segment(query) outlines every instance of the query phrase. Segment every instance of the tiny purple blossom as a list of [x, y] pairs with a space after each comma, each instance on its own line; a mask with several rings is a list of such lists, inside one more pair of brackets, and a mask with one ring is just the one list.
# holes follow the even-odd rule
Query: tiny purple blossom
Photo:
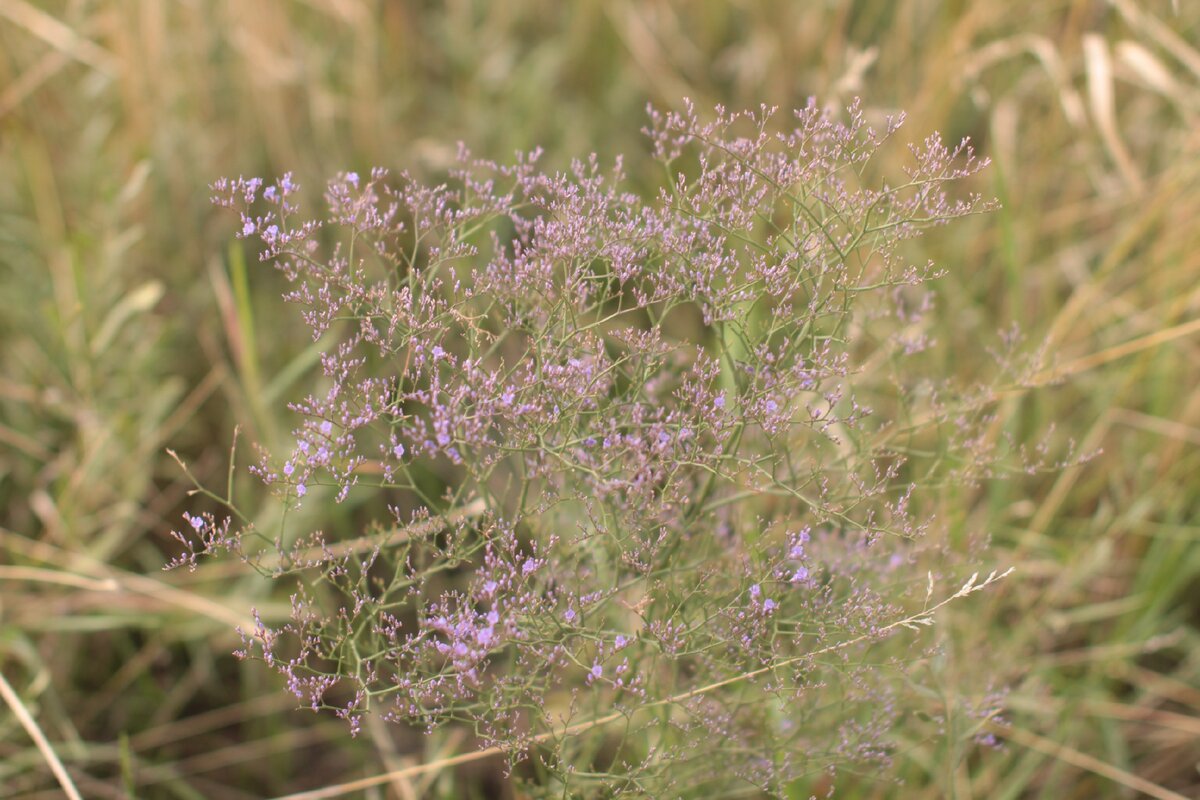
[[[277, 537], [305, 555], [291, 562], [337, 590], [309, 592], [305, 574], [288, 618], [248, 633], [243, 653], [260, 652], [304, 705], [327, 709], [331, 691], [356, 697], [343, 711], [355, 733], [369, 699], [381, 718], [424, 727], [463, 723], [511, 753], [556, 732], [544, 701], [601, 682], [627, 704], [679, 705], [695, 732], [663, 749], [646, 775], [649, 796], [680, 794], [670, 758], [722, 795], [728, 781], [784, 787], [839, 747], [837, 759], [872, 760], [895, 714], [860, 655], [859, 631], [894, 630], [886, 541], [869, 548], [881, 528], [910, 534], [915, 564], [926, 500], [898, 492], [911, 471], [880, 455], [895, 443], [859, 449], [866, 398], [880, 395], [873, 357], [903, 350], [927, 274], [896, 250], [924, 227], [983, 209], [975, 199], [953, 206], [942, 185], [973, 173], [934, 138], [917, 150], [909, 188], [870, 187], [867, 161], [894, 127], [877, 136], [856, 103], [847, 126], [812, 103], [782, 127], [765, 111], [704, 122], [692, 110], [652, 116], [648, 131], [668, 181], [644, 194], [592, 159], [560, 172], [542, 172], [533, 153], [510, 165], [490, 164], [465, 153], [442, 184], [342, 171], [328, 185], [321, 217], [302, 220], [289, 173], [268, 189], [259, 178], [217, 182], [214, 201], [233, 210], [237, 236], [260, 235], [261, 260], [274, 262], [288, 280], [288, 295], [322, 348], [320, 382], [289, 407], [299, 418], [293, 453], [261, 456], [259, 474], [303, 498], [310, 480], [342, 501], [352, 486], [375, 501], [344, 521], [372, 525], [337, 537], [378, 537], [379, 546], [345, 551], [314, 532], [311, 542], [286, 530]], [[858, 705], [824, 690], [823, 664], [781, 669], [822, 650], [845, 650]], [[209, 514], [187, 517], [192, 540], [230, 550], [239, 542]], [[778, 531], [787, 519], [859, 522], [809, 545], [807, 530]], [[666, 309], [696, 308], [704, 325], [660, 325]], [[749, 702], [784, 696], [780, 715], [742, 714]], [[580, 765], [565, 748], [553, 768], [566, 781]], [[809, 709], [836, 706], [826, 728], [806, 724]], [[896, 294], [850, 310], [876, 283]], [[392, 517], [376, 527], [368, 509], [386, 507]], [[861, 314], [872, 334], [856, 342], [857, 322]], [[186, 564], [202, 551], [184, 538]], [[271, 211], [251, 215], [260, 193]]]

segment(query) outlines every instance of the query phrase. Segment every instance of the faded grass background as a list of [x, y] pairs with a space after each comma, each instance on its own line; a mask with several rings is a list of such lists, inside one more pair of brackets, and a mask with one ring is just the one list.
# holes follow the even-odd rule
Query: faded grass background
[[[268, 619], [286, 611], [286, 597], [236, 565], [209, 564], [194, 574], [160, 572], [190, 486], [164, 449], [171, 446], [200, 478], [223, 487], [235, 424], [246, 442], [279, 443], [292, 424], [281, 405], [315, 363], [297, 315], [277, 299], [283, 281], [233, 243], [234, 221], [209, 206], [207, 185], [220, 175], [295, 173], [310, 191], [337, 170], [384, 165], [437, 179], [461, 139], [479, 154], [500, 158], [541, 144], [551, 166], [588, 153], [627, 153], [631, 175], [650, 160], [640, 131], [645, 103], [799, 107], [810, 94], [833, 106], [859, 94], [874, 113], [906, 109], [905, 137], [970, 135], [994, 162], [977, 188], [1004, 201], [1002, 212], [957, 223], [920, 244], [946, 268], [932, 329], [945, 370], [966, 382], [988, 370], [986, 352], [1014, 322], [1043, 361], [1040, 381], [997, 405], [996, 435], [1006, 431], [1035, 447], [1048, 423], [1100, 455], [1080, 468], [944, 493], [950, 547], [990, 535], [984, 567], [1016, 565], [1012, 579], [947, 611], [936, 630], [946, 655], [923, 667], [934, 679], [926, 714], [903, 726], [893, 783], [842, 774], [837, 797], [1200, 797], [1200, 4], [1187, 0], [1022, 0], [1018, 2], [536, 2], [416, 4], [377, 0], [114, 2], [0, 0], [0, 674], [0, 797], [62, 797], [50, 770], [53, 750], [84, 797], [251, 798], [312, 789], [453, 755], [471, 746], [448, 732], [428, 738], [372, 727], [352, 743], [342, 722], [299, 711], [262, 664], [235, 662], [233, 629], [256, 604]], [[996, 752], [953, 744], [974, 720], [941, 716], [963, 696], [979, 696], [991, 674], [1010, 687], [1010, 727], [992, 729], [1004, 746]], [[504, 796], [494, 763], [391, 782], [357, 797]], [[324, 526], [356, 526], [352, 504], [321, 512]], [[237, 476], [238, 496], [255, 497], [255, 481]]]

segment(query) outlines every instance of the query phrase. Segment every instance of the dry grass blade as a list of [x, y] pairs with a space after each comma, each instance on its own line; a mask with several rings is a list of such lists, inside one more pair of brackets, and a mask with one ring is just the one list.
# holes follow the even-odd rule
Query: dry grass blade
[[0, 93], [0, 119], [8, 115], [40, 87], [61, 71], [71, 60], [68, 56], [58, 51], [47, 52], [34, 66], [25, 70]]
[[311, 547], [290, 556], [289, 561], [303, 563], [307, 561], [332, 557], [339, 558], [344, 556], [368, 552], [377, 547], [400, 545], [412, 537], [424, 537], [480, 516], [487, 510], [487, 504], [482, 498], [478, 498], [457, 509], [385, 534], [366, 536], [322, 547]]
[[689, 85], [680, 75], [668, 55], [663, 51], [661, 40], [647, 15], [652, 15], [654, 7], [625, 1], [606, 7], [614, 28], [641, 69], [642, 77], [658, 98], [679, 98], [689, 95]]
[[1194, 109], [1197, 104], [1196, 94], [1183, 85], [1148, 48], [1135, 41], [1124, 40], [1117, 43], [1114, 49], [1117, 63], [1125, 68], [1129, 75], [1173, 102], [1186, 113]]
[[1200, 718], [1160, 709], [1139, 707], [1110, 701], [1088, 701], [1083, 708], [1089, 712], [1112, 717], [1126, 721], [1140, 722], [1180, 732], [1200, 741]]
[[1108, 0], [1112, 4], [1131, 26], [1141, 31], [1154, 40], [1183, 64], [1198, 78], [1200, 78], [1200, 53], [1161, 21], [1141, 8], [1130, 0]]
[[0, 4], [0, 14], [61, 52], [78, 61], [110, 75], [118, 74], [120, 68], [118, 60], [111, 54], [54, 17], [22, 0], [3, 0]]
[[1148, 431], [1177, 442], [1185, 442], [1200, 446], [1200, 429], [1177, 421], [1124, 408], [1114, 408], [1113, 413], [1113, 421], [1126, 425]]
[[73, 587], [96, 592], [109, 592], [118, 591], [120, 587], [118, 583], [111, 578], [96, 578], [55, 570], [31, 567], [0, 566], [0, 580], [23, 581], [47, 583]]
[[0, 424], [0, 442], [16, 449], [38, 460], [47, 461], [51, 459], [53, 454], [39, 442], [27, 435]]
[[1015, 743], [1057, 759], [1071, 765], [1111, 780], [1124, 786], [1159, 800], [1189, 800], [1185, 796], [1116, 767], [1108, 763], [1063, 744], [1053, 742], [1038, 735], [1015, 727], [1004, 727], [994, 724], [989, 726], [993, 733], [1002, 736]]
[[1107, 149], [1131, 190], [1140, 195], [1144, 190], [1144, 184], [1121, 137], [1116, 117], [1113, 84], [1113, 70], [1107, 44], [1103, 37], [1095, 34], [1088, 34], [1083, 37], [1083, 49], [1087, 73], [1089, 99], [1093, 118]]
[[33, 717], [21, 701], [16, 692], [0, 671], [0, 694], [22, 726], [31, 738], [65, 793], [70, 800], [82, 800], [82, 797], [58, 756]]
[[144, 730], [129, 738], [130, 747], [135, 751], [148, 751], [168, 743], [180, 741], [231, 725], [242, 724], [257, 717], [295, 708], [294, 698], [285, 694], [268, 694], [234, 706], [220, 708], [176, 720], [156, 727]]
[[1074, 360], [1062, 366], [1045, 370], [1037, 375], [1032, 382], [1036, 387], [1091, 370], [1127, 356], [1200, 332], [1200, 318], [1168, 328], [1138, 338]]
[[989, 43], [972, 53], [962, 72], [963, 78], [969, 82], [977, 80], [984, 71], [1024, 53], [1028, 53], [1037, 59], [1056, 90], [1057, 97], [1067, 121], [1074, 129], [1084, 129], [1087, 125], [1087, 116], [1084, 104], [1077, 91], [1071, 84], [1068, 72], [1053, 42], [1048, 37], [1032, 34], [1021, 34], [1009, 38]]
[[253, 618], [226, 605], [199, 594], [176, 587], [156, 579], [117, 569], [98, 563], [79, 555], [70, 555], [47, 543], [31, 543], [9, 531], [0, 528], [0, 545], [50, 563], [71, 562], [78, 566], [75, 571], [9, 567], [0, 572], [0, 578], [31, 580], [75, 586], [86, 590], [108, 592], [126, 592], [150, 598], [162, 604], [186, 610], [229, 627], [240, 627], [245, 630], [252, 630], [255, 624]]

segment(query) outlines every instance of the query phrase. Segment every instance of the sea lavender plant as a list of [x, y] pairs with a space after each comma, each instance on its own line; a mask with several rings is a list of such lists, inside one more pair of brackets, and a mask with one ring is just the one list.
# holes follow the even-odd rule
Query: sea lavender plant
[[[558, 796], [628, 792], [663, 797], [755, 787], [776, 795], [842, 763], [887, 763], [890, 732], [905, 702], [889, 673], [903, 663], [893, 640], [916, 643], [938, 609], [1003, 577], [994, 574], [938, 591], [954, 568], [947, 558], [936, 577], [919, 566], [931, 521], [918, 506], [929, 487], [987, 476], [1007, 455], [985, 410], [995, 391], [956, 392], [920, 370], [934, 265], [908, 261], [906, 243], [924, 230], [992, 207], [975, 193], [951, 200], [946, 190], [986, 166], [965, 141], [949, 147], [935, 134], [912, 148], [906, 174], [888, 183], [875, 156], [902, 125], [900, 116], [873, 130], [857, 101], [837, 118], [810, 102], [781, 133], [772, 113], [651, 113], [646, 133], [666, 178], [650, 199], [625, 190], [621, 162], [604, 169], [595, 156], [554, 175], [540, 170], [536, 151], [507, 166], [474, 158], [463, 148], [446, 184], [429, 187], [407, 175], [342, 173], [328, 185], [324, 218], [304, 219], [293, 178], [219, 180], [214, 202], [240, 214], [239, 233], [292, 282], [287, 295], [323, 346], [321, 387], [289, 407], [299, 416], [290, 453], [264, 454], [253, 468], [287, 508], [367, 493], [386, 503], [389, 518], [370, 532], [264, 533], [209, 514], [187, 515], [176, 565], [193, 567], [200, 554], [232, 550], [269, 576], [298, 576], [290, 622], [245, 631], [241, 656], [260, 658], [280, 672], [302, 705], [334, 711], [357, 733], [367, 714], [429, 730], [446, 724], [470, 726], [484, 754], [501, 753], [533, 787]], [[913, 457], [919, 439], [937, 458]]]

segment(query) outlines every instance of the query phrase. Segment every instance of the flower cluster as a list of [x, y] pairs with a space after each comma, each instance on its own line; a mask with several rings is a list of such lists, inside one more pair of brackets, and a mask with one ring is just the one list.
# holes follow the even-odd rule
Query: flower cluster
[[[874, 160], [903, 118], [873, 129], [856, 102], [840, 121], [810, 102], [782, 133], [772, 113], [651, 113], [646, 135], [668, 178], [649, 200], [625, 189], [622, 163], [604, 169], [595, 156], [556, 173], [539, 170], [537, 152], [505, 165], [472, 158], [464, 149], [447, 182], [430, 188], [408, 175], [342, 173], [328, 185], [323, 219], [302, 218], [293, 178], [220, 180], [214, 201], [240, 214], [240, 232], [293, 283], [287, 294], [323, 346], [321, 388], [290, 405], [299, 418], [290, 452], [263, 456], [254, 471], [290, 506], [366, 492], [385, 499], [393, 519], [368, 539], [285, 549], [281, 563], [302, 578], [290, 623], [245, 632], [246, 648], [279, 670], [302, 703], [336, 710], [356, 727], [367, 713], [427, 728], [464, 721], [515, 759], [536, 749], [563, 794], [626, 786], [675, 794], [691, 785], [747, 782], [775, 794], [838, 760], [887, 760], [887, 730], [899, 712], [888, 681], [860, 655], [901, 630], [928, 624], [925, 578], [908, 575], [929, 521], [917, 507], [922, 481], [947, 478], [930, 464], [916, 470], [905, 443], [945, 425], [957, 435], [941, 445], [939, 464], [965, 458], [978, 473], [988, 459], [974, 417], [922, 376], [896, 378], [929, 343], [921, 333], [936, 267], [910, 261], [906, 243], [927, 228], [991, 208], [979, 195], [946, 192], [985, 166], [965, 141], [950, 148], [934, 135], [915, 147], [906, 173], [890, 181]], [[215, 521], [188, 519], [212, 544]], [[718, 744], [727, 746], [717, 760], [698, 758]]]

